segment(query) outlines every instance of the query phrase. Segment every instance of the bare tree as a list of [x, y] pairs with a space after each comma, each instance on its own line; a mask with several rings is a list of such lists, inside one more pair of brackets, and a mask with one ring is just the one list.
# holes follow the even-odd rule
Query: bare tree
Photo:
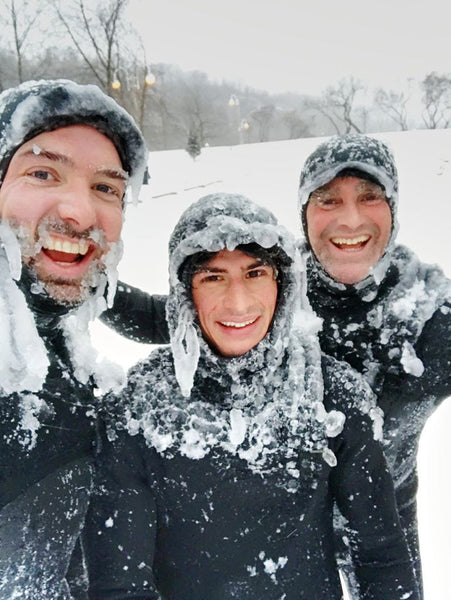
[[422, 100], [424, 105], [423, 118], [425, 124], [427, 128], [432, 129], [449, 127], [451, 120], [451, 78], [446, 75], [440, 75], [434, 72], [430, 72], [421, 83], [421, 87], [423, 91], [423, 95]]
[[42, 10], [36, 3], [32, 3], [25, 0], [18, 1], [16, 0], [2, 0], [8, 24], [10, 25], [12, 32], [12, 38], [14, 50], [17, 62], [17, 74], [19, 82], [24, 81], [24, 48], [29, 37], [30, 32], [37, 21]]
[[319, 113], [331, 124], [333, 129], [336, 134], [342, 134], [342, 127], [340, 122], [338, 118], [332, 112], [329, 105], [327, 103], [324, 94], [319, 98], [313, 97], [306, 99], [306, 108], [315, 111]]
[[150, 91], [156, 83], [156, 79], [147, 63], [146, 52], [141, 40], [138, 37], [139, 51], [132, 53], [126, 53], [121, 58], [121, 64], [115, 73], [116, 80], [112, 82], [112, 86], [116, 88], [115, 93], [116, 98], [135, 118], [141, 130], [143, 129], [147, 111]]
[[358, 127], [353, 118], [353, 112], [356, 95], [359, 91], [364, 89], [360, 82], [352, 77], [338, 81], [336, 87], [330, 86], [326, 91], [326, 98], [327, 102], [336, 115], [345, 125], [345, 132], [348, 133], [354, 130], [360, 134], [362, 130]]
[[362, 132], [354, 117], [355, 109], [355, 101], [357, 93], [364, 89], [360, 82], [352, 77], [340, 80], [335, 86], [329, 86], [318, 100], [314, 98], [308, 101], [308, 106], [316, 110], [325, 117], [333, 126], [337, 134], [346, 133], [353, 131], [360, 133]]
[[388, 92], [380, 88], [375, 92], [375, 102], [382, 112], [391, 118], [399, 126], [402, 131], [408, 130], [408, 125], [407, 104], [409, 100], [409, 96], [403, 92], [388, 91]]
[[155, 85], [151, 86], [151, 90], [146, 90], [145, 101], [145, 107], [142, 126], [142, 131], [146, 138], [151, 149], [167, 149], [173, 146], [173, 130], [177, 131], [180, 129], [179, 124], [179, 120], [175, 113], [175, 109], [171, 103], [171, 98], [173, 97], [172, 88], [173, 77], [167, 73], [171, 69], [164, 65], [152, 65], [152, 71], [156, 77]]
[[181, 123], [186, 137], [190, 131], [196, 133], [202, 147], [208, 142], [212, 140], [217, 139], [223, 134], [226, 128], [226, 124], [225, 107], [223, 107], [223, 99], [217, 87], [209, 84], [207, 76], [203, 73], [197, 72], [188, 73], [180, 89], [178, 100], [179, 104], [175, 112], [179, 114], [181, 119]]
[[283, 113], [281, 119], [284, 124], [288, 129], [289, 139], [295, 139], [305, 137], [311, 135], [309, 127], [305, 120], [302, 119], [296, 109], [291, 109], [293, 110], [288, 110]]
[[72, 0], [72, 2], [64, 2], [64, 9], [58, 0], [51, 0], [52, 5], [63, 27], [97, 83], [106, 93], [113, 95], [113, 81], [120, 67], [121, 43], [125, 31], [122, 19], [123, 12], [128, 0], [104, 0], [95, 5], [87, 0]]

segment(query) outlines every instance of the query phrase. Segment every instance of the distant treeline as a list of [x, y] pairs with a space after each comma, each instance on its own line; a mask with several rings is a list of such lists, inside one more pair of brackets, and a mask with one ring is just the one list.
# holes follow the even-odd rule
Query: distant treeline
[[83, 83], [95, 83], [119, 102], [133, 115], [140, 126], [151, 150], [185, 148], [194, 156], [205, 145], [224, 145], [328, 135], [349, 132], [367, 132], [449, 127], [451, 122], [451, 75], [430, 72], [421, 81], [406, 81], [399, 90], [369, 90], [358, 80], [352, 77], [333, 83], [319, 95], [311, 95], [306, 87], [305, 94], [273, 94], [225, 81], [213, 81], [203, 72], [185, 72], [173, 65], [148, 63], [142, 41], [127, 19], [127, 0], [64, 0], [43, 0], [39, 3], [23, 0], [2, 0], [2, 38], [0, 42], [0, 88], [5, 89], [28, 79], [65, 77]]

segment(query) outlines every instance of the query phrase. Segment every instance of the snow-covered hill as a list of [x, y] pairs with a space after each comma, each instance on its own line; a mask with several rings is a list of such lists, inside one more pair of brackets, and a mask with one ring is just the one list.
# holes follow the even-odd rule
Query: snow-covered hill
[[[306, 157], [322, 141], [317, 138], [205, 149], [195, 163], [184, 150], [151, 153], [150, 160], [151, 183], [143, 188], [139, 206], [128, 206], [123, 234], [124, 256], [120, 266], [120, 279], [153, 293], [167, 293], [167, 244], [169, 236], [183, 209], [203, 195], [216, 191], [231, 191], [243, 193], [256, 202], [270, 208], [287, 228], [299, 236], [300, 226], [297, 211], [297, 188], [300, 169]], [[450, 228], [451, 216], [451, 129], [446, 130], [388, 133], [374, 136], [386, 141], [395, 154], [400, 176], [399, 241], [414, 249], [423, 261], [437, 263], [451, 276]], [[426, 600], [451, 600], [451, 588], [448, 572], [451, 561], [451, 519], [448, 506], [451, 493], [448, 462], [451, 458], [447, 437], [451, 428], [451, 406], [448, 400], [431, 418], [423, 434], [420, 455], [420, 528], [423, 558]], [[100, 352], [127, 367], [148, 354], [150, 347], [124, 340], [99, 323], [93, 326], [94, 340]]]

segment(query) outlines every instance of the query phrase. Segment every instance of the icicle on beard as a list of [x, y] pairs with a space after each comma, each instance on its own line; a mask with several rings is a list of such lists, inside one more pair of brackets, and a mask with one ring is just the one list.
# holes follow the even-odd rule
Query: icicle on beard
[[[34, 235], [24, 224], [11, 221], [9, 225], [16, 235], [21, 249], [23, 264], [27, 267], [35, 282], [30, 290], [34, 294], [47, 296], [58, 305], [69, 307], [75, 307], [86, 301], [94, 292], [101, 282], [101, 278], [105, 276], [106, 267], [104, 260], [109, 253], [110, 246], [117, 246], [107, 242], [103, 231], [97, 228], [91, 228], [83, 232], [77, 231], [67, 223], [53, 217], [46, 217], [40, 221]], [[79, 279], [69, 278], [40, 273], [36, 262], [36, 258], [42, 248], [44, 243], [53, 232], [78, 239], [92, 240], [97, 248], [96, 257], [91, 263], [87, 271]]]

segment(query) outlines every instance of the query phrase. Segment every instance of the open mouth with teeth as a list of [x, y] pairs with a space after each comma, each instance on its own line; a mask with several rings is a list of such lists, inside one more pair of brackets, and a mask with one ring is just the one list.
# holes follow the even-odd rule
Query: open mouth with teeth
[[255, 317], [255, 318], [248, 320], [240, 322], [230, 321], [221, 321], [218, 323], [225, 328], [229, 328], [239, 330], [241, 330], [249, 326], [254, 324], [257, 321], [258, 317]]
[[58, 238], [50, 236], [42, 245], [42, 250], [44, 254], [52, 260], [58, 263], [69, 264], [81, 262], [87, 255], [92, 253], [94, 249], [89, 241], [85, 239], [70, 239], [72, 240]]
[[363, 249], [367, 244], [370, 239], [371, 235], [365, 234], [367, 235], [362, 235], [351, 238], [335, 237], [330, 239], [331, 243], [336, 247], [341, 250], [349, 251], [353, 251]]

